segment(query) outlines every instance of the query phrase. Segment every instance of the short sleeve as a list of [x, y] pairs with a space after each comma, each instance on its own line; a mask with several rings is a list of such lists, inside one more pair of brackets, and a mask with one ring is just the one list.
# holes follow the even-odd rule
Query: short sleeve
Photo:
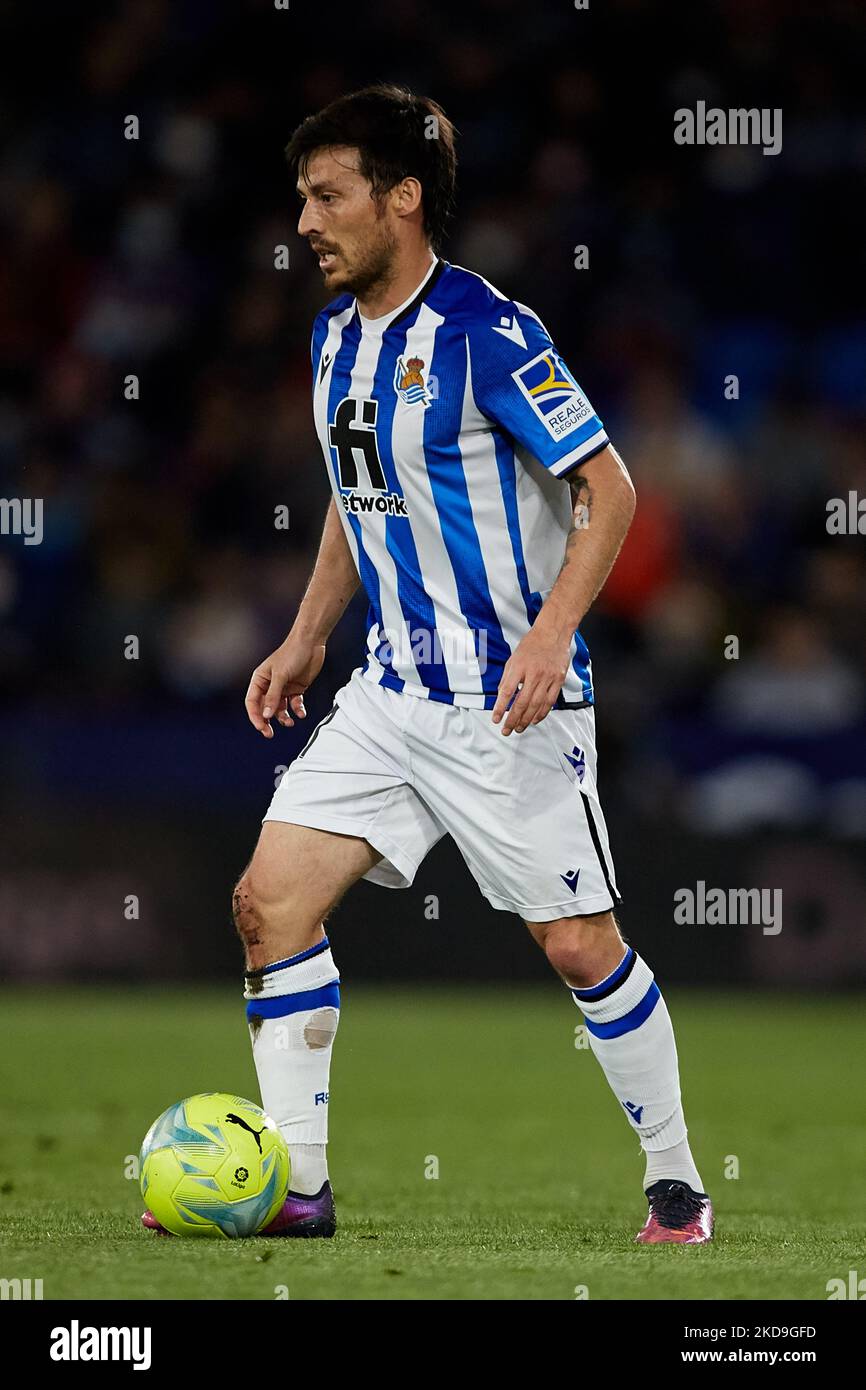
[[510, 301], [502, 301], [496, 316], [475, 320], [468, 330], [473, 395], [479, 410], [511, 435], [556, 477], [562, 477], [608, 445], [609, 439], [601, 421], [539, 319], [529, 309]]

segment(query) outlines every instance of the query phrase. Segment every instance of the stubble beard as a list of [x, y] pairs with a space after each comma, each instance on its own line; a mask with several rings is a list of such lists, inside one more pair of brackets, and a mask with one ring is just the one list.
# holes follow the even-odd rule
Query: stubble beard
[[397, 239], [383, 228], [375, 242], [366, 246], [354, 264], [343, 273], [338, 284], [333, 281], [329, 288], [353, 294], [357, 298], [368, 298], [373, 290], [380, 294], [394, 279]]

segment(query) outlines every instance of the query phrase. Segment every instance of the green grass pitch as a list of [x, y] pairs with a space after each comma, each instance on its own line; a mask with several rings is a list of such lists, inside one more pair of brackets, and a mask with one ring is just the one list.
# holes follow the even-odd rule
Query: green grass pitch
[[574, 1048], [579, 1013], [553, 978], [548, 989], [345, 988], [331, 1084], [331, 1170], [338, 1208], [338, 1235], [331, 1241], [187, 1241], [154, 1237], [139, 1228], [140, 1195], [123, 1170], [153, 1118], [173, 1100], [201, 1090], [225, 1090], [259, 1099], [238, 990], [4, 991], [0, 1163], [0, 1277], [42, 1279], [45, 1299], [384, 1299], [573, 1300], [582, 1287], [590, 1299], [826, 1300], [828, 1280], [866, 1272], [866, 1190], [863, 1183], [864, 1117], [856, 1059], [862, 1052], [862, 1000], [670, 992], [691, 1141], [717, 1212], [717, 1240], [708, 1248], [636, 1247], [632, 1240], [645, 1215], [638, 1144], [590, 1052]]

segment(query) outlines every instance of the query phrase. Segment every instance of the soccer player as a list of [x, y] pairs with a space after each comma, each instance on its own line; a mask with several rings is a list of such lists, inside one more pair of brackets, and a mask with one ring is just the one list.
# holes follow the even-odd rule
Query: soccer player
[[366, 655], [283, 778], [270, 804], [256, 850], [234, 893], [234, 919], [245, 948], [247, 1014], [264, 1109], [277, 1121], [290, 1149], [293, 1188], [268, 1234], [329, 1237], [336, 1227], [326, 1156], [330, 1061], [339, 1018], [339, 977], [323, 922], [344, 893], [361, 877], [391, 888], [408, 887], [427, 852], [446, 833], [453, 837], [482, 893], [495, 908], [518, 914], [574, 997], [606, 1079], [645, 1153], [644, 1187], [650, 1208], [638, 1242], [702, 1243], [712, 1237], [712, 1208], [688, 1146], [672, 1023], [650, 967], [621, 936], [613, 910], [620, 900], [597, 786], [592, 674], [579, 624], [607, 578], [634, 515], [632, 483], [598, 416], [534, 312], [438, 254], [455, 195], [454, 130], [438, 104], [381, 84], [341, 98], [297, 127], [286, 151], [303, 205], [298, 231], [310, 243], [332, 302], [317, 317], [312, 336], [313, 413], [332, 491], [315, 568], [290, 633], [253, 674], [245, 702], [250, 722], [265, 738], [305, 717], [304, 694], [322, 669], [328, 638], [360, 583], [369, 597]]

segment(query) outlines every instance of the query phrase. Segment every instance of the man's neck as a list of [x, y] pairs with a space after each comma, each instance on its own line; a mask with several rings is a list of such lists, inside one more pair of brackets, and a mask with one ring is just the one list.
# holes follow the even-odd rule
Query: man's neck
[[358, 297], [357, 302], [360, 312], [365, 318], [376, 319], [387, 314], [407, 301], [424, 280], [437, 258], [429, 247], [425, 245], [399, 265], [387, 284], [372, 287], [365, 297]]

